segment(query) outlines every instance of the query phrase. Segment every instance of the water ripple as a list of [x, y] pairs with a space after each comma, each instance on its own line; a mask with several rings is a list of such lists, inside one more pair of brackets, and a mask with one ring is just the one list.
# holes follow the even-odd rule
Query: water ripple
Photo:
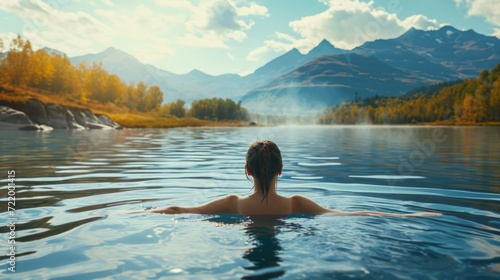
[[[496, 142], [500, 135], [499, 128], [459, 128], [442, 128], [448, 141], [436, 144], [434, 153], [425, 158], [424, 162], [409, 169], [406, 161], [415, 149], [415, 140], [431, 139], [433, 128], [381, 127], [294, 127], [135, 129], [118, 131], [52, 131], [47, 133], [19, 132], [0, 136], [0, 163], [8, 169], [16, 169], [17, 260], [20, 267], [15, 276], [26, 279], [73, 278], [201, 278], [228, 279], [278, 277], [285, 278], [447, 279], [451, 277], [496, 279], [499, 273], [500, 237], [500, 147]], [[444, 216], [424, 218], [355, 217], [300, 215], [262, 219], [232, 215], [152, 215], [141, 210], [145, 207], [163, 207], [169, 205], [197, 205], [230, 193], [249, 195], [252, 191], [252, 183], [247, 181], [244, 171], [246, 149], [251, 142], [263, 138], [274, 139], [282, 149], [284, 168], [277, 187], [282, 195], [303, 194], [325, 207], [348, 211], [366, 210], [405, 213], [421, 211], [442, 212]], [[0, 196], [7, 197], [6, 178], [1, 178]], [[11, 230], [3, 223], [0, 232], [6, 234]]]

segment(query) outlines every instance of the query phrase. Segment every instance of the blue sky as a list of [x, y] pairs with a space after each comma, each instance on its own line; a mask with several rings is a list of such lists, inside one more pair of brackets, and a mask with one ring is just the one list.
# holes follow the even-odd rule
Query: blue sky
[[427, 30], [436, 29], [444, 25], [451, 25], [461, 30], [473, 29], [478, 33], [500, 37], [500, 0], [323, 0], [155, 0], [133, 1], [103, 0], [75, 1], [65, 0], [1, 0], [0, 5], [0, 37], [4, 44], [4, 50], [8, 49], [11, 39], [19, 34], [30, 40], [35, 48], [48, 47], [65, 52], [69, 57], [91, 53], [98, 53], [111, 46], [130, 53], [143, 62], [171, 72], [181, 74], [196, 69], [214, 75], [227, 73], [248, 74], [272, 59], [295, 47], [305, 54], [325, 38], [338, 48], [350, 49], [374, 39], [397, 37], [411, 27]]

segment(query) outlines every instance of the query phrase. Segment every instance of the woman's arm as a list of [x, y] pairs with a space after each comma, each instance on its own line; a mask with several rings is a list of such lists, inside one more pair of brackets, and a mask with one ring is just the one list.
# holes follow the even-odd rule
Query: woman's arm
[[335, 214], [344, 215], [358, 215], [375, 216], [379, 216], [400, 217], [423, 217], [440, 216], [441, 214], [442, 213], [428, 212], [422, 212], [406, 214], [399, 214], [382, 212], [374, 211], [360, 211], [348, 212], [342, 211], [342, 213], [337, 213]]
[[378, 216], [403, 217], [422, 217], [437, 216], [441, 215], [440, 213], [422, 212], [418, 213], [404, 214], [398, 214], [381, 212], [373, 211], [359, 211], [351, 212], [336, 210], [325, 208], [319, 205], [315, 202], [303, 196], [295, 195], [291, 197], [292, 199], [292, 203], [293, 213], [323, 214], [348, 215], [355, 215]]
[[221, 214], [225, 213], [230, 214], [234, 214], [238, 213], [237, 204], [239, 197], [236, 195], [229, 195], [218, 199], [199, 206], [191, 206], [187, 207], [175, 206], [171, 206], [166, 208], [160, 209], [148, 210], [153, 213], [170, 214], [192, 213], [201, 214]]

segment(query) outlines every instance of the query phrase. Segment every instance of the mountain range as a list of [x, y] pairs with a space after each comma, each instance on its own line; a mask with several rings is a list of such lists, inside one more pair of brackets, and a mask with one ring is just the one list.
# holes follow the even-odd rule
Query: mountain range
[[103, 68], [109, 72], [117, 75], [126, 82], [137, 82], [141, 81], [151, 84], [157, 84], [165, 94], [164, 101], [171, 101], [181, 98], [188, 102], [196, 99], [216, 97], [228, 98], [239, 100], [249, 91], [257, 87], [262, 86], [276, 78], [317, 57], [322, 55], [336, 53], [343, 53], [344, 51], [336, 48], [324, 39], [318, 46], [306, 54], [302, 54], [295, 48], [261, 67], [251, 74], [243, 77], [236, 74], [226, 74], [215, 76], [207, 74], [195, 69], [185, 74], [176, 74], [163, 70], [151, 65], [142, 63], [135, 57], [123, 51], [111, 47], [97, 54], [88, 54], [69, 58], [74, 65], [84, 62], [90, 65], [95, 62], [102, 62]]
[[291, 114], [311, 112], [352, 99], [356, 96], [365, 97], [377, 95], [398, 96], [413, 88], [444, 81], [473, 78], [483, 69], [490, 69], [500, 62], [500, 38], [478, 34], [472, 30], [460, 31], [448, 25], [437, 30], [425, 31], [412, 28], [402, 35], [396, 38], [371, 41], [349, 51], [336, 48], [325, 39], [305, 55], [294, 49], [270, 61], [249, 75], [242, 77], [236, 74], [227, 74], [214, 76], [195, 70], [181, 76], [141, 62], [133, 56], [115, 48], [109, 48], [102, 52], [69, 58], [73, 64], [84, 62], [88, 64], [98, 61], [103, 62], [103, 68], [126, 81], [140, 82], [159, 85], [164, 93], [164, 101], [168, 102], [180, 98], [188, 103], [196, 99], [218, 97], [241, 100], [243, 105], [252, 112], [271, 114]]
[[500, 62], [500, 40], [496, 37], [481, 35], [471, 30], [461, 31], [446, 25], [438, 30], [430, 31], [417, 30], [412, 28], [398, 38], [368, 42], [348, 52], [341, 54], [331, 54], [318, 57], [261, 87], [252, 90], [242, 98], [242, 104], [251, 111], [262, 113], [275, 112], [279, 114], [294, 114], [308, 112], [339, 104], [344, 101], [353, 99], [357, 96], [361, 98], [377, 95], [384, 96], [399, 96], [413, 88], [445, 81], [473, 78], [483, 69], [491, 69]]

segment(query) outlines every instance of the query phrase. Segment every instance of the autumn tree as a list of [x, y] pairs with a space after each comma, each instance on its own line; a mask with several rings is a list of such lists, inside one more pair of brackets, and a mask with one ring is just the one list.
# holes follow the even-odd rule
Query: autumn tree
[[147, 89], [145, 106], [145, 110], [148, 111], [157, 110], [161, 105], [163, 101], [163, 93], [157, 85], [152, 85]]
[[13, 40], [8, 55], [7, 53], [5, 70], [8, 82], [16, 86], [26, 86], [31, 78], [32, 68], [31, 58], [33, 51], [29, 40], [24, 41], [19, 34], [18, 37]]
[[117, 99], [118, 101], [120, 97], [126, 90], [126, 86], [121, 80], [118, 76], [113, 74], [114, 75], [107, 75], [104, 82], [105, 86], [103, 94], [101, 97], [101, 102], [112, 102], [114, 103]]
[[49, 89], [51, 86], [53, 81], [54, 73], [53, 57], [44, 50], [37, 50], [33, 55], [31, 59], [32, 67], [32, 74], [31, 78], [29, 82], [29, 86], [31, 87], [43, 89]]
[[196, 118], [201, 119], [217, 121], [226, 120], [248, 120], [249, 116], [248, 111], [241, 106], [241, 101], [237, 103], [230, 99], [214, 98], [210, 99], [205, 99], [197, 100], [192, 102], [190, 110], [188, 112], [189, 115]]
[[185, 105], [185, 101], [180, 99], [178, 99], [174, 102], [172, 102], [168, 104], [169, 114], [173, 116], [180, 117], [180, 118], [185, 117], [186, 113]]
[[489, 111], [490, 113], [488, 114], [489, 120], [494, 121], [500, 121], [500, 79], [497, 79], [493, 84], [490, 96], [489, 97]]

